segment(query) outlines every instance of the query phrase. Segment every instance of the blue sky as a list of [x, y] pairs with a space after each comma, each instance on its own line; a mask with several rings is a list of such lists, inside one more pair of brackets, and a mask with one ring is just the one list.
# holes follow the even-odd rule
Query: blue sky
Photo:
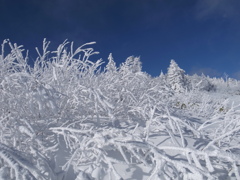
[[214, 76], [222, 76], [225, 72], [231, 77], [240, 78], [240, 0], [0, 0], [0, 42], [7, 38], [14, 42], [24, 45], [25, 48], [30, 50], [30, 56], [35, 57], [33, 51], [36, 46], [41, 47], [43, 37], [51, 41], [51, 47], [54, 49], [57, 45], [65, 40], [74, 41], [76, 46], [80, 45], [86, 42], [95, 41], [98, 43], [92, 47], [101, 53], [93, 58], [102, 58], [107, 62], [108, 53], [112, 53], [117, 64], [124, 62], [127, 57], [132, 55], [136, 56], [140, 56], [143, 63], [143, 70], [154, 76], [160, 75], [161, 70], [166, 73], [170, 60], [174, 59], [179, 65], [183, 69], [188, 73], [199, 73], [203, 72], [207, 75]]

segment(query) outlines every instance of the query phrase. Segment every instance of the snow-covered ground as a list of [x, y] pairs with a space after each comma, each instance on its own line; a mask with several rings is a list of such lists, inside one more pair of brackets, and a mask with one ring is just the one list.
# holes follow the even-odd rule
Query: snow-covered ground
[[[88, 46], [94, 43], [88, 43], [74, 50], [72, 43], [65, 42], [58, 47], [57, 51], [48, 52], [49, 41], [43, 40], [43, 50], [38, 50], [39, 56], [32, 67], [28, 63], [28, 58], [21, 47], [5, 41], [0, 56], [0, 179], [17, 180], [27, 179], [48, 180], [153, 180], [183, 179], [187, 180], [206, 179], [240, 179], [239, 169], [240, 165], [240, 81], [232, 79], [210, 78], [204, 75], [187, 76], [174, 60], [172, 59], [167, 73], [154, 78], [141, 70], [141, 63], [139, 59], [131, 56], [117, 68], [111, 53], [105, 67], [102, 60], [94, 62], [90, 60], [92, 55], [97, 54]], [[9, 46], [11, 51], [4, 52], [5, 46]]]

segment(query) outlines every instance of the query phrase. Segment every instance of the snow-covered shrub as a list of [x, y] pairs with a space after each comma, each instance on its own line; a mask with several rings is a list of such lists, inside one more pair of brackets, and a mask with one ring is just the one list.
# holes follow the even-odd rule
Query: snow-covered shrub
[[[92, 61], [91, 56], [97, 53], [90, 46], [94, 43], [88, 43], [74, 49], [73, 44], [66, 41], [59, 45], [56, 51], [50, 52], [48, 48], [50, 43], [44, 40], [42, 50], [37, 49], [39, 56], [34, 62], [33, 68], [28, 63], [28, 55], [22, 47], [7, 41], [3, 42], [0, 57], [0, 178], [13, 180], [30, 179], [58, 180], [77, 179], [185, 179], [223, 179], [229, 176], [239, 178], [239, 121], [239, 107], [237, 103], [231, 105], [232, 99], [226, 100], [226, 94], [219, 96], [219, 88], [226, 85], [225, 81], [203, 77], [193, 77], [185, 75], [183, 70], [178, 67], [176, 63], [172, 60], [167, 74], [154, 78], [141, 71], [141, 63], [139, 58], [130, 57], [117, 68], [111, 53], [105, 69], [101, 72], [102, 60]], [[228, 81], [227, 87], [232, 88], [234, 98], [238, 97], [237, 93], [238, 81]], [[216, 87], [216, 91], [208, 91], [209, 83]], [[193, 80], [191, 85], [196, 88], [190, 89], [189, 80]]]
[[199, 76], [195, 74], [191, 77], [188, 78], [192, 81], [191, 82], [193, 89], [194, 89], [198, 91], [208, 91], [208, 92], [212, 91], [216, 91], [216, 86], [212, 83], [210, 82], [210, 78], [205, 76], [203, 73], [201, 76]]

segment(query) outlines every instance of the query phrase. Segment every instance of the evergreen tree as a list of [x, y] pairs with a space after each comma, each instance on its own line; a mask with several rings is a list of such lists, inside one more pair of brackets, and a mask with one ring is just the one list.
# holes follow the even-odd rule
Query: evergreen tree
[[142, 64], [139, 57], [137, 57], [131, 56], [127, 58], [125, 62], [121, 64], [120, 71], [126, 73], [130, 72], [133, 73], [141, 72], [142, 68]]
[[185, 71], [179, 67], [177, 63], [173, 60], [171, 60], [170, 65], [168, 69], [167, 76], [167, 81], [171, 88], [176, 92], [184, 92], [185, 90], [189, 90], [189, 82], [187, 78], [184, 73], [185, 73]]
[[113, 58], [112, 53], [110, 53], [108, 58], [109, 62], [108, 63], [106, 66], [107, 73], [108, 72], [116, 72], [117, 70], [116, 64]]
[[164, 74], [161, 70], [160, 76], [159, 74], [159, 79], [165, 81], [165, 79], [166, 79]]

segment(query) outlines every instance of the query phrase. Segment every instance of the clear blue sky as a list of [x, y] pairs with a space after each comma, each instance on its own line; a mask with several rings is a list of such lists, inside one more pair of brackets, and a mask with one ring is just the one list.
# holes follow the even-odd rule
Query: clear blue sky
[[52, 48], [67, 39], [75, 42], [76, 46], [86, 42], [97, 41], [93, 48], [101, 53], [94, 58], [102, 58], [107, 62], [108, 53], [112, 52], [115, 60], [118, 64], [124, 61], [130, 55], [140, 56], [143, 63], [143, 70], [154, 76], [159, 75], [162, 69], [165, 73], [171, 59], [173, 59], [188, 73], [203, 72], [212, 76], [220, 76], [226, 73], [233, 77], [240, 77], [240, 0], [0, 0], [0, 42], [7, 38], [14, 42], [24, 45], [27, 50], [34, 51], [34, 47], [41, 46], [42, 41], [45, 37], [52, 42]]

